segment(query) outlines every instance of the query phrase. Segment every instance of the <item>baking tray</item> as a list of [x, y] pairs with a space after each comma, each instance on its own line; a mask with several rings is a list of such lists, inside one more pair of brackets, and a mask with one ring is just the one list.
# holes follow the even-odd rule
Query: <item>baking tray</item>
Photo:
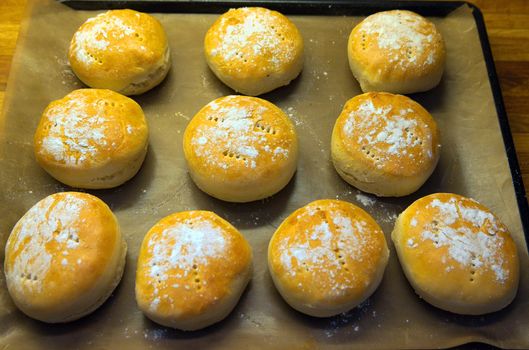
[[[164, 82], [152, 91], [135, 98], [145, 110], [150, 126], [150, 147], [145, 163], [136, 178], [113, 190], [89, 191], [109, 204], [119, 219], [129, 246], [125, 276], [113, 296], [92, 315], [65, 325], [48, 325], [30, 319], [17, 311], [7, 295], [3, 273], [0, 277], [0, 348], [178, 348], [187, 346], [198, 348], [435, 348], [480, 342], [466, 347], [486, 347], [485, 343], [507, 348], [529, 348], [529, 306], [528, 207], [482, 17], [477, 7], [461, 2], [385, 1], [66, 1], [61, 4], [48, 0], [32, 0], [21, 30], [6, 94], [3, 118], [0, 122], [0, 208], [4, 215], [0, 220], [0, 247], [4, 246], [11, 228], [26, 210], [45, 195], [71, 189], [53, 180], [37, 166], [32, 154], [32, 136], [41, 112], [50, 101], [82, 86], [67, 66], [66, 53], [71, 35], [85, 19], [94, 15], [91, 11], [112, 8], [131, 8], [156, 14], [166, 28], [173, 53], [173, 68]], [[298, 25], [306, 43], [306, 62], [302, 75], [288, 86], [262, 96], [280, 106], [294, 120], [300, 139], [301, 156], [297, 174], [285, 189], [270, 199], [248, 204], [231, 204], [212, 199], [198, 190], [187, 175], [181, 149], [181, 137], [188, 120], [210, 100], [233, 92], [218, 81], [208, 69], [202, 54], [202, 37], [219, 14], [237, 6], [263, 6], [283, 12]], [[431, 91], [410, 96], [429, 110], [439, 123], [443, 144], [440, 163], [431, 178], [418, 192], [403, 198], [379, 198], [361, 193], [341, 180], [331, 166], [329, 147], [332, 127], [345, 101], [361, 92], [348, 69], [345, 42], [354, 24], [370, 13], [394, 8], [409, 9], [431, 18], [439, 27], [447, 41], [448, 56], [446, 73], [440, 85]], [[476, 317], [460, 316], [434, 309], [416, 296], [402, 273], [389, 237], [396, 215], [417, 198], [437, 191], [450, 191], [473, 197], [492, 208], [511, 230], [521, 255], [521, 282], [518, 296], [508, 308], [494, 314]], [[225, 321], [201, 331], [187, 333], [164, 328], [146, 319], [136, 307], [133, 290], [137, 254], [142, 237], [156, 221], [173, 212], [191, 209], [213, 210], [235, 225], [249, 239], [254, 251], [254, 278], [238, 305]], [[266, 251], [268, 240], [280, 222], [294, 210], [317, 198], [339, 198], [363, 206], [379, 222], [387, 236], [391, 251], [390, 261], [380, 288], [364, 304], [348, 313], [327, 319], [315, 319], [296, 312], [284, 302], [274, 288], [266, 268]]]

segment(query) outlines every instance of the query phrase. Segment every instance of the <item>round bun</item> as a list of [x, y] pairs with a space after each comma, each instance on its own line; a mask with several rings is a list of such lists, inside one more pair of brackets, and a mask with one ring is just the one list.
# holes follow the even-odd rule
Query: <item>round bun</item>
[[421, 198], [409, 206], [397, 219], [392, 236], [401, 265], [408, 280], [419, 296], [429, 303], [441, 309], [459, 314], [478, 315], [497, 311], [511, 303], [517, 292], [519, 277], [519, 264], [516, 246], [505, 226], [487, 208], [473, 200], [459, 195], [446, 193], [437, 193]]
[[212, 212], [204, 211], [188, 211], [173, 214], [164, 218], [149, 230], [143, 241], [139, 255], [136, 279], [136, 298], [139, 308], [152, 320], [162, 325], [183, 330], [197, 330], [221, 321], [230, 313], [237, 303], [251, 277], [252, 267], [252, 251], [246, 239], [230, 224]]
[[111, 188], [120, 185], [134, 176], [139, 170], [147, 152], [148, 140], [148, 127], [141, 107], [131, 99], [110, 90], [90, 89], [80, 89], [70, 93], [63, 98], [50, 103], [43, 113], [34, 137], [34, 150], [37, 161], [50, 175], [59, 181], [75, 188], [96, 189]]
[[165, 32], [159, 21], [148, 14], [126, 9], [127, 10], [111, 10], [89, 19], [77, 30], [72, 39], [69, 50], [69, 61], [72, 69], [81, 81], [90, 87], [110, 89], [126, 95], [136, 95], [147, 91], [159, 84], [166, 76], [170, 68], [170, 52]]
[[183, 144], [184, 154], [191, 177], [201, 190], [218, 199], [234, 202], [249, 202], [268, 197], [280, 191], [291, 179], [296, 169], [298, 156], [298, 146], [296, 133], [293, 125], [285, 113], [271, 103], [255, 97], [239, 96], [228, 96], [214, 100], [201, 109], [194, 117], [185, 130]]
[[401, 10], [394, 10], [377, 13], [367, 17], [353, 29], [349, 37], [348, 46], [348, 55], [351, 71], [359, 83], [362, 91], [382, 91], [405, 94], [429, 90], [439, 84], [443, 73], [445, 60], [445, 48], [443, 38], [433, 23], [413, 12]]
[[299, 75], [303, 67], [303, 40], [296, 26], [287, 18], [278, 12], [258, 7], [246, 7], [244, 8], [232, 9], [220, 16], [207, 32], [204, 43], [206, 60], [210, 68], [221, 81], [236, 91], [246, 95], [256, 96], [288, 84]]
[[382, 196], [404, 196], [416, 191], [429, 177], [437, 165], [440, 153], [439, 134], [435, 121], [429, 113], [417, 103], [405, 96], [386, 93], [366, 93], [354, 97], [346, 103], [334, 126], [331, 143], [332, 160], [338, 173], [345, 181], [363, 191]]
[[38, 202], [17, 222], [8, 239], [6, 247], [4, 268], [8, 290], [16, 306], [27, 315], [38, 320], [51, 323], [67, 322], [78, 319], [94, 311], [108, 298], [120, 281], [125, 263], [126, 247], [116, 218], [106, 204], [92, 195], [74, 192], [64, 192], [51, 195]]
[[389, 253], [384, 235], [381, 229], [371, 216], [361, 209], [350, 203], [337, 200], [317, 200], [297, 210], [284, 220], [272, 237], [268, 249], [268, 266], [276, 288], [288, 304], [300, 312], [317, 317], [328, 317], [348, 311], [361, 303], [373, 293], [381, 282], [388, 259]]

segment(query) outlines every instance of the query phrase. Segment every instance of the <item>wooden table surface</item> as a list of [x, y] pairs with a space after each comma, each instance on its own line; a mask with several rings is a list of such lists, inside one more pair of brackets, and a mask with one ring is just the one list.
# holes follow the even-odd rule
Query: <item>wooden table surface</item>
[[[529, 0], [469, 0], [480, 8], [484, 16], [495, 62], [497, 72], [500, 82], [511, 129], [514, 139], [522, 174], [527, 189], [529, 185]], [[0, 0], [0, 109], [3, 104], [5, 89], [22, 17], [23, 17], [26, 0]]]

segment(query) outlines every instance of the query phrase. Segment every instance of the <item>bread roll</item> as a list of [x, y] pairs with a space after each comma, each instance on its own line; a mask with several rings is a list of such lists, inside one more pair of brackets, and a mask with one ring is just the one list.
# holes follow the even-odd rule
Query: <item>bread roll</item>
[[184, 154], [190, 175], [195, 183], [201, 190], [218, 199], [234, 202], [249, 202], [268, 197], [280, 191], [291, 179], [296, 169], [298, 156], [298, 143], [294, 126], [284, 112], [271, 103], [255, 97], [237, 96], [226, 96], [213, 101], [201, 109], [193, 118], [185, 130], [183, 144]]
[[251, 268], [252, 254], [250, 246], [243, 236], [230, 224], [212, 212], [204, 211], [188, 211], [173, 214], [164, 218], [149, 230], [143, 241], [138, 260], [136, 279], [136, 298], [139, 308], [152, 320], [162, 325], [183, 330], [197, 330], [223, 320], [234, 308], [251, 277]]
[[268, 265], [273, 281], [279, 292], [288, 304], [300, 312], [317, 317], [328, 317], [348, 311], [361, 303], [373, 293], [381, 282], [388, 259], [389, 253], [384, 235], [381, 229], [369, 214], [352, 204], [337, 200], [317, 200], [297, 210], [284, 220], [271, 238], [268, 249]]
[[170, 52], [165, 32], [159, 21], [148, 14], [126, 9], [124, 10], [111, 10], [89, 19], [77, 30], [72, 39], [69, 50], [69, 61], [72, 69], [81, 81], [90, 87], [110, 89], [125, 95], [135, 95], [143, 93], [158, 85], [166, 76], [171, 66]]
[[405, 96], [373, 92], [356, 96], [346, 103], [334, 126], [331, 143], [331, 151], [333, 163], [338, 173], [345, 181], [363, 191], [382, 196], [405, 196], [417, 190], [429, 177], [437, 165], [440, 153], [439, 132], [432, 116], [417, 103]]
[[51, 102], [44, 111], [34, 136], [34, 148], [36, 160], [49, 174], [59, 181], [76, 188], [99, 189], [116, 187], [133, 177], [141, 167], [147, 151], [148, 141], [148, 127], [141, 107], [131, 99], [110, 90], [94, 89], [81, 89], [71, 92], [62, 99]]
[[366, 18], [353, 29], [349, 37], [348, 46], [348, 57], [351, 70], [364, 92], [373, 91], [381, 91], [404, 94], [419, 92], [431, 89], [439, 83], [443, 73], [445, 60], [445, 48], [443, 38], [432, 22], [413, 12], [401, 10], [393, 10], [376, 13]]
[[94, 311], [109, 297], [121, 279], [125, 263], [126, 245], [116, 218], [106, 204], [94, 196], [84, 193], [64, 192], [51, 195], [38, 202], [17, 222], [8, 239], [5, 252], [4, 268], [8, 290], [16, 306], [27, 315], [38, 320], [51, 323], [66, 322], [78, 319]]
[[206, 34], [204, 44], [206, 60], [210, 68], [221, 81], [236, 91], [246, 95], [256, 96], [288, 84], [299, 75], [303, 67], [303, 40], [296, 26], [287, 18], [278, 12], [258, 7], [245, 7], [236, 9], [232, 9], [220, 16], [210, 28]]
[[392, 237], [403, 270], [408, 280], [419, 296], [429, 303], [441, 309], [459, 314], [480, 315], [500, 310], [509, 304], [515, 297], [519, 280], [519, 263], [516, 246], [507, 229], [487, 208], [473, 200], [459, 195], [447, 193], [435, 193], [419, 199], [409, 206], [397, 219]]

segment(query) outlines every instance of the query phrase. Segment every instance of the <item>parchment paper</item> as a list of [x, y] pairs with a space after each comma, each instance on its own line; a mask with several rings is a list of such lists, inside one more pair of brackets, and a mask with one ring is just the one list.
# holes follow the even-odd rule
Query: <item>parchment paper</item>
[[[230, 204], [213, 199], [196, 188], [187, 174], [181, 145], [183, 130], [192, 116], [209, 101], [232, 92], [214, 77], [203, 60], [202, 43], [204, 34], [218, 15], [190, 14], [156, 14], [167, 31], [173, 56], [173, 67], [167, 79], [157, 89], [135, 98], [144, 109], [150, 126], [150, 148], [143, 167], [137, 176], [123, 186], [112, 190], [90, 191], [110, 205], [119, 219], [129, 247], [126, 269], [122, 282], [110, 299], [96, 312], [78, 321], [63, 325], [48, 325], [28, 318], [15, 308], [6, 290], [4, 275], [0, 273], [0, 348], [30, 349], [175, 348], [324, 348], [428, 348], [447, 347], [474, 341], [480, 341], [508, 348], [529, 348], [529, 292], [528, 257], [508, 166], [477, 31], [469, 8], [463, 6], [445, 18], [432, 18], [445, 37], [448, 55], [446, 70], [440, 85], [431, 91], [412, 96], [432, 113], [441, 128], [443, 145], [440, 163], [429, 181], [414, 195], [398, 199], [385, 199], [363, 194], [340, 179], [330, 163], [330, 138], [333, 125], [345, 102], [361, 92], [348, 67], [346, 53], [347, 36], [360, 17], [290, 16], [306, 40], [306, 61], [302, 75], [290, 85], [263, 96], [287, 112], [295, 122], [300, 141], [301, 156], [297, 174], [286, 188], [270, 199], [249, 204]], [[403, 275], [389, 237], [396, 216], [416, 198], [438, 191], [455, 192], [475, 198], [492, 209], [509, 227], [518, 245], [521, 258], [521, 284], [515, 301], [503, 311], [481, 317], [464, 317], [437, 310], [417, 297]], [[134, 299], [134, 282], [137, 254], [144, 235], [153, 224], [171, 212], [202, 208], [214, 211], [235, 225], [250, 240], [254, 253], [254, 278], [238, 305], [226, 320], [205, 330], [187, 333], [165, 328], [147, 320], [137, 308]], [[348, 313], [333, 318], [317, 319], [302, 315], [289, 307], [276, 292], [266, 267], [266, 250], [269, 239], [276, 228], [293, 210], [319, 198], [337, 198], [357, 204], [372, 214], [386, 233], [391, 250], [390, 261], [380, 288], [364, 304]], [[12, 68], [0, 132], [0, 260], [4, 259], [3, 248], [14, 223], [36, 202], [49, 194], [70, 189], [53, 180], [36, 163], [33, 155], [32, 138], [42, 111], [48, 103], [82, 86], [69, 69], [65, 55], [72, 35], [83, 21], [96, 13], [76, 11], [52, 1], [33, 1], [22, 30]]]

